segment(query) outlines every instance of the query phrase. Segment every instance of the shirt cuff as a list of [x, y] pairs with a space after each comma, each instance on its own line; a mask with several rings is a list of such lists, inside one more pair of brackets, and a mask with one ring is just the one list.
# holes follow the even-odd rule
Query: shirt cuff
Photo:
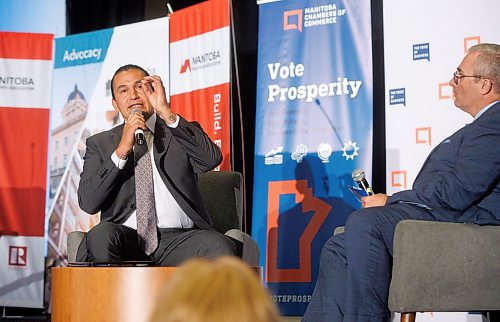
[[117, 167], [121, 170], [122, 169], [123, 169], [128, 159], [128, 158], [124, 160], [119, 158], [116, 153], [116, 151], [112, 153], [111, 159], [116, 166]]
[[170, 124], [167, 123], [167, 126], [171, 128], [176, 128], [178, 126], [180, 119], [179, 115], [177, 113], [176, 115], [176, 121], [174, 123]]

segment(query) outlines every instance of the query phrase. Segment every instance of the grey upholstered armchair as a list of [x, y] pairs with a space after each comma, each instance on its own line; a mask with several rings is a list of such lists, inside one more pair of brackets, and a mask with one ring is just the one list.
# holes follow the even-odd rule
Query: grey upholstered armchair
[[[212, 217], [216, 230], [227, 235], [236, 241], [239, 256], [251, 266], [259, 266], [260, 252], [257, 243], [247, 234], [242, 231], [244, 216], [243, 198], [244, 190], [243, 180], [241, 174], [237, 172], [227, 171], [218, 172], [212, 171], [199, 176], [198, 184], [204, 200]], [[76, 254], [79, 246], [85, 234], [84, 232], [74, 231], [69, 234], [67, 242], [68, 256], [68, 263], [76, 262]]]
[[[395, 227], [392, 278], [390, 286], [388, 303], [390, 311], [401, 313], [401, 322], [415, 322], [416, 312], [458, 312], [481, 311], [500, 311], [500, 226], [481, 226], [470, 224], [436, 222], [412, 220], [403, 220]], [[344, 233], [345, 227], [338, 227], [333, 234]]]
[[397, 225], [394, 238], [394, 245], [392, 278], [389, 294], [389, 307], [391, 312], [401, 312], [401, 322], [414, 322], [416, 312], [457, 312], [480, 311], [500, 311], [500, 226], [480, 226], [471, 224], [449, 223], [409, 220], [404, 220]]

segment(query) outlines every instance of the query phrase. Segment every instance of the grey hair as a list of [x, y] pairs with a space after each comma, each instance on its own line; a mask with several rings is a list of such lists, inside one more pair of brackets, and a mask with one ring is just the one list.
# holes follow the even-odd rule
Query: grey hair
[[475, 60], [474, 69], [474, 74], [488, 79], [492, 81], [496, 88], [495, 92], [500, 95], [500, 45], [487, 43], [483, 43], [481, 44], [475, 45], [469, 48], [468, 53], [473, 53], [477, 52], [479, 53]]

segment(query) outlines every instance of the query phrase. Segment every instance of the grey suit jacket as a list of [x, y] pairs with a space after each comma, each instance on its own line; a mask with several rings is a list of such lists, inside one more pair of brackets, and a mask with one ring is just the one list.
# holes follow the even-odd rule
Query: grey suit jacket
[[401, 201], [406, 202], [417, 202], [431, 207], [435, 216], [444, 221], [500, 225], [500, 103], [496, 103], [477, 119], [459, 130], [439, 144], [430, 154], [421, 169], [414, 182], [413, 189], [396, 193], [388, 199], [388, 204], [393, 204]]
[[[209, 171], [222, 162], [222, 155], [218, 146], [214, 144], [202, 129], [197, 124], [188, 122], [181, 116], [177, 128], [169, 128], [161, 117], [157, 117], [154, 134], [154, 158], [156, 166], [164, 183], [180, 206], [199, 229], [213, 230], [211, 218], [202, 199], [197, 183], [197, 174]], [[135, 209], [135, 187], [133, 154], [129, 155], [129, 159], [122, 170], [117, 168], [111, 158], [120, 141], [124, 125], [109, 130], [95, 135], [87, 139], [87, 147], [84, 159], [84, 164], [78, 191], [79, 204], [82, 210], [90, 214], [94, 214], [101, 211], [101, 221], [124, 223]]]

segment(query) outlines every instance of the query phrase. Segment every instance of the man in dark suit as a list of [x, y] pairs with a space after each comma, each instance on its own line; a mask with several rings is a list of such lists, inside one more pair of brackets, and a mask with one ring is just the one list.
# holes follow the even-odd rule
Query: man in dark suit
[[302, 321], [307, 322], [359, 322], [364, 321], [376, 322], [389, 321], [390, 313], [387, 304], [392, 265], [393, 238], [395, 228], [398, 222], [405, 219], [500, 225], [500, 94], [500, 46], [493, 44], [482, 44], [471, 47], [449, 83], [453, 89], [454, 102], [456, 106], [474, 117], [474, 121], [447, 138], [430, 153], [415, 181], [411, 190], [403, 191], [390, 196], [379, 194], [362, 198], [363, 208], [352, 213], [345, 224], [345, 233], [336, 235], [327, 241], [322, 251], [319, 274], [315, 290]]
[[[134, 65], [124, 65], [117, 70], [111, 81], [113, 107], [123, 115], [124, 124], [93, 136], [87, 140], [87, 145], [78, 193], [80, 207], [89, 214], [101, 213], [101, 222], [88, 232], [78, 251], [77, 261], [107, 262], [151, 260], [156, 264], [164, 266], [174, 266], [191, 257], [212, 257], [235, 253], [235, 246], [232, 240], [214, 230], [210, 216], [203, 201], [197, 185], [197, 174], [211, 170], [221, 163], [222, 157], [219, 147], [213, 143], [199, 125], [189, 122], [171, 110], [166, 98], [165, 89], [159, 76], [151, 76], [141, 67]], [[143, 129], [148, 151], [143, 155], [151, 160], [150, 182], [154, 192], [154, 203], [150, 212], [157, 215], [152, 217], [156, 224], [152, 225], [154, 246], [147, 251], [145, 239], [138, 233], [139, 219], [136, 197], [135, 154], [137, 149], [135, 133], [137, 129]]]

